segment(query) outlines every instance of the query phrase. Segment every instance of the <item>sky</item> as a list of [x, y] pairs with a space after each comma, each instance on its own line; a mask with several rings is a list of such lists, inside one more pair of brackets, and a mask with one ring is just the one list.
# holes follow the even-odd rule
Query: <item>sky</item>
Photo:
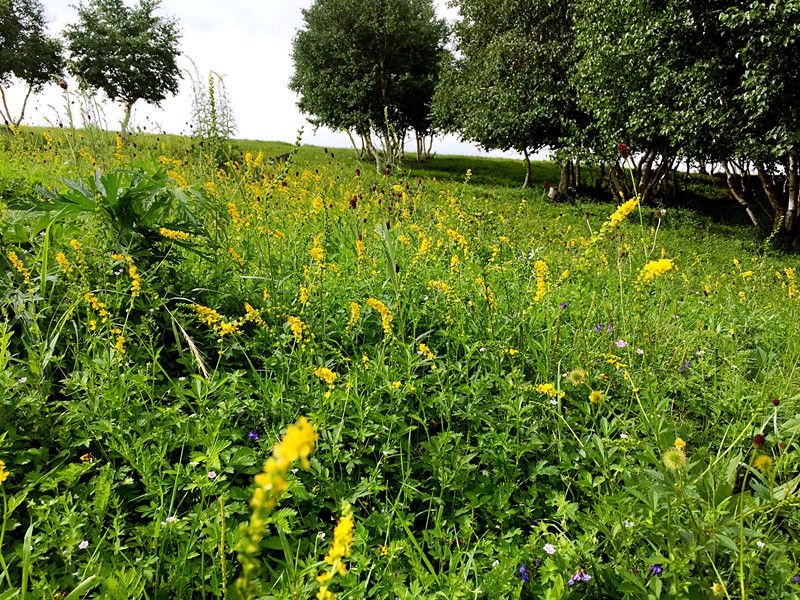
[[[296, 106], [298, 97], [287, 87], [293, 71], [291, 56], [292, 39], [303, 23], [301, 10], [314, 4], [312, 0], [162, 0], [160, 13], [178, 18], [182, 31], [180, 67], [193, 73], [192, 60], [203, 77], [213, 70], [223, 76], [237, 125], [237, 138], [294, 142], [299, 128], [304, 127], [303, 143], [329, 147], [351, 147], [347, 135], [320, 128], [316, 132]], [[132, 126], [145, 126], [148, 131], [188, 134], [191, 117], [191, 79], [184, 74], [179, 93], [155, 107], [140, 101], [134, 106]], [[25, 123], [45, 126], [65, 120], [65, 97], [57, 86], [50, 85], [30, 103]], [[43, 0], [51, 33], [59, 33], [67, 24], [76, 21], [75, 0]], [[484, 155], [518, 157], [517, 153], [482, 152], [473, 144], [461, 142], [455, 136], [446, 136], [436, 140], [433, 151], [438, 154]], [[101, 104], [106, 126], [111, 129], [119, 128], [121, 109], [106, 100]], [[457, 17], [457, 11], [446, 6], [446, 0], [435, 0], [439, 15], [451, 21]], [[21, 105], [22, 90], [18, 87], [11, 90], [12, 112]], [[414, 143], [409, 139], [408, 150]]]

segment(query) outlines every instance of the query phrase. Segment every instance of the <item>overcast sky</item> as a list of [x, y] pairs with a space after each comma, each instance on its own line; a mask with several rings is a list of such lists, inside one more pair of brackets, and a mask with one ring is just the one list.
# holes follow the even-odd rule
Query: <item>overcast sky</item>
[[[190, 58], [205, 76], [211, 69], [223, 75], [238, 126], [237, 138], [294, 141], [299, 127], [305, 127], [303, 143], [334, 147], [349, 147], [347, 135], [321, 128], [315, 132], [296, 107], [297, 96], [287, 88], [293, 69], [291, 58], [291, 42], [302, 21], [301, 9], [311, 6], [314, 0], [163, 0], [160, 13], [176, 17], [181, 24], [182, 68], [191, 69]], [[134, 106], [133, 126], [146, 125], [149, 132], [159, 128], [169, 133], [188, 133], [191, 116], [191, 81], [184, 76], [179, 94], [163, 102], [159, 109], [140, 101]], [[65, 114], [63, 97], [58, 87], [50, 85], [32, 103], [25, 119], [28, 124], [44, 124], [58, 122]], [[61, 31], [65, 25], [76, 20], [75, 0], [42, 0], [53, 33]], [[479, 154], [477, 147], [449, 136], [437, 141], [433, 150], [439, 154]], [[109, 102], [104, 102], [103, 108], [109, 128], [119, 127], [121, 111]], [[446, 0], [436, 0], [438, 13], [451, 21], [457, 13], [446, 6]], [[13, 111], [21, 104], [20, 89], [12, 93]], [[493, 156], [517, 156], [494, 151]]]

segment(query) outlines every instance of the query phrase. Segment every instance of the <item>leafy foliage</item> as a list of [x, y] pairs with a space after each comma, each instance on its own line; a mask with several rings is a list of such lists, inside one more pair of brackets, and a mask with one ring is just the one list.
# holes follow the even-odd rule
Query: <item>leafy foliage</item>
[[113, 101], [120, 101], [126, 110], [121, 129], [126, 132], [132, 106], [140, 99], [157, 105], [169, 95], [177, 93], [180, 74], [176, 61], [179, 54], [179, 29], [176, 21], [156, 15], [155, 11], [160, 4], [159, 0], [140, 0], [135, 7], [128, 7], [123, 0], [90, 0], [78, 6], [78, 22], [67, 26], [65, 33], [69, 52], [70, 68], [84, 85], [101, 90]]

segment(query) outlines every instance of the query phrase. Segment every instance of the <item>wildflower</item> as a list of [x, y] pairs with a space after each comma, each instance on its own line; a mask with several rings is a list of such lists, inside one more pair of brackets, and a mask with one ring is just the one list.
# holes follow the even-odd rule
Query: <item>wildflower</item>
[[591, 575], [587, 574], [582, 568], [579, 568], [570, 578], [567, 583], [570, 587], [576, 583], [580, 581], [587, 582], [592, 579]]
[[421, 342], [418, 346], [417, 354], [422, 356], [425, 360], [434, 360], [435, 356], [428, 346]]
[[334, 382], [338, 376], [335, 372], [325, 367], [319, 367], [314, 371], [314, 375], [326, 383], [330, 386], [333, 386]]
[[390, 311], [386, 305], [380, 301], [374, 298], [368, 298], [367, 303], [368, 306], [380, 314], [381, 318], [382, 327], [386, 336], [390, 336], [392, 332], [391, 329], [391, 324], [393, 320], [393, 317]]
[[800, 584], [800, 574], [797, 574], [793, 576], [791, 580], [791, 583], [796, 585], [799, 584]]
[[604, 329], [604, 325], [602, 324], [598, 324], [594, 327], [594, 331], [601, 331]]
[[583, 369], [578, 368], [573, 370], [568, 374], [568, 378], [571, 384], [575, 386], [581, 385], [585, 382], [586, 374]]
[[218, 474], [215, 471], [211, 470], [213, 471], [209, 471], [207, 475], [210, 480], [212, 480], [216, 478]]
[[717, 582], [715, 582], [711, 587], [711, 589], [712, 593], [716, 596], [723, 596], [725, 593], [725, 588], [721, 583]]
[[759, 540], [756, 544], [759, 549], [763, 549], [766, 545], [763, 541]]
[[0, 484], [1, 484], [8, 478], [9, 474], [9, 472], [5, 470], [5, 465], [4, 461], [0, 460]]
[[616, 146], [616, 148], [617, 152], [621, 155], [623, 159], [627, 159], [629, 155], [628, 147], [625, 143], [621, 143]]
[[68, 260], [63, 252], [58, 252], [55, 257], [55, 259], [61, 269], [68, 275], [72, 272], [72, 267]]
[[677, 437], [674, 442], [674, 447], [679, 449], [683, 449], [686, 445], [686, 443], [682, 438], [678, 437]]
[[287, 320], [289, 324], [292, 333], [296, 340], [296, 341], [301, 342], [303, 341], [303, 335], [305, 324], [302, 320], [294, 316], [290, 316]]
[[168, 516], [165, 521], [165, 523], [171, 523], [175, 521], [177, 517], [173, 516]]
[[637, 348], [636, 350], [636, 354], [641, 356], [642, 355], [644, 354], [644, 350], [641, 348]]
[[773, 458], [769, 456], [764, 454], [760, 454], [754, 459], [753, 464], [755, 468], [764, 473], [770, 471], [773, 467], [774, 463]]
[[624, 523], [625, 528], [630, 528], [634, 527], [634, 522], [629, 520], [625, 520]]
[[603, 401], [603, 396], [602, 392], [596, 390], [592, 390], [588, 397], [589, 401], [594, 404], [598, 404]]
[[165, 238], [174, 240], [179, 241], [187, 241], [191, 239], [191, 235], [188, 233], [182, 231], [172, 230], [162, 226], [159, 230], [160, 235]]
[[639, 198], [632, 198], [622, 204], [621, 204], [611, 216], [608, 222], [603, 225], [601, 229], [604, 233], [610, 230], [616, 229], [634, 209], [639, 203]]
[[609, 333], [613, 332], [614, 328], [613, 324], [612, 323], [608, 323], [606, 326], [606, 331]]
[[549, 543], [548, 543], [543, 546], [543, 550], [548, 554], [551, 555], [555, 554], [556, 550], [555, 546]]
[[765, 435], [761, 434], [757, 434], [752, 438], [752, 443], [755, 448], [761, 448], [765, 442], [767, 440], [766, 439]]
[[687, 458], [683, 448], [673, 447], [665, 451], [662, 455], [662, 460], [665, 466], [670, 470], [676, 471], [681, 469], [687, 464]]
[[560, 308], [563, 310], [567, 309], [567, 305], [568, 306], [566, 302], [561, 302], [560, 304]]
[[557, 390], [552, 384], [548, 383], [544, 383], [536, 386], [535, 390], [539, 393], [555, 398], [563, 397], [564, 393]]
[[652, 564], [651, 571], [653, 574], [658, 575], [662, 574], [663, 571], [662, 564], [658, 563], [653, 565]]
[[255, 442], [259, 440], [259, 436], [260, 437], [258, 433], [254, 431], [250, 431], [249, 433], [248, 431], [248, 437], [251, 441]]
[[623, 348], [627, 347], [628, 343], [624, 340], [622, 339], [620, 339], [616, 341], [615, 344], [618, 348]]
[[641, 286], [648, 284], [657, 276], [662, 275], [676, 267], [671, 259], [662, 258], [654, 261], [648, 262], [641, 270], [637, 279], [638, 284]]
[[89, 543], [87, 540], [83, 540], [78, 544], [78, 548], [81, 550], [82, 550], [86, 549], [89, 545]]
[[548, 273], [548, 267], [545, 261], [541, 260], [537, 260], [534, 265], [536, 281], [536, 293], [534, 297], [534, 302], [538, 302], [543, 298], [547, 291], [547, 284], [546, 280]]
[[527, 569], [525, 564], [522, 564], [518, 570], [518, 574], [522, 582], [525, 583], [529, 582], [529, 578]]

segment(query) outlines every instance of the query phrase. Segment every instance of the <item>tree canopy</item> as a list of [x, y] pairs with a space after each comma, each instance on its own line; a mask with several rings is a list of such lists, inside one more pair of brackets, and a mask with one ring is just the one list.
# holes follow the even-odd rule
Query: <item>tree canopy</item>
[[68, 26], [65, 31], [69, 52], [70, 68], [83, 85], [101, 90], [113, 101], [121, 102], [126, 110], [121, 126], [123, 133], [127, 130], [132, 107], [140, 99], [157, 105], [169, 95], [178, 92], [180, 73], [177, 62], [180, 34], [177, 21], [154, 14], [160, 4], [160, 0], [140, 0], [136, 6], [130, 7], [121, 0], [90, 0], [78, 6], [78, 21]]
[[313, 124], [347, 131], [361, 137], [369, 151], [372, 147], [371, 136], [375, 133], [381, 142], [387, 163], [399, 160], [406, 132], [413, 131], [423, 135], [430, 131], [430, 104], [438, 77], [440, 63], [445, 55], [446, 24], [436, 17], [432, 0], [317, 0], [311, 7], [303, 11], [304, 25], [293, 41], [294, 72], [290, 87], [300, 95], [298, 105]]
[[[61, 75], [64, 66], [61, 43], [56, 39], [47, 35], [45, 29], [44, 9], [39, 0], [0, 0], [0, 96], [2, 103], [0, 114], [7, 126], [18, 126], [23, 120], [28, 99], [31, 93], [40, 90], [44, 84]], [[26, 94], [18, 116], [14, 116], [8, 106], [5, 88], [14, 78], [27, 85]]]

